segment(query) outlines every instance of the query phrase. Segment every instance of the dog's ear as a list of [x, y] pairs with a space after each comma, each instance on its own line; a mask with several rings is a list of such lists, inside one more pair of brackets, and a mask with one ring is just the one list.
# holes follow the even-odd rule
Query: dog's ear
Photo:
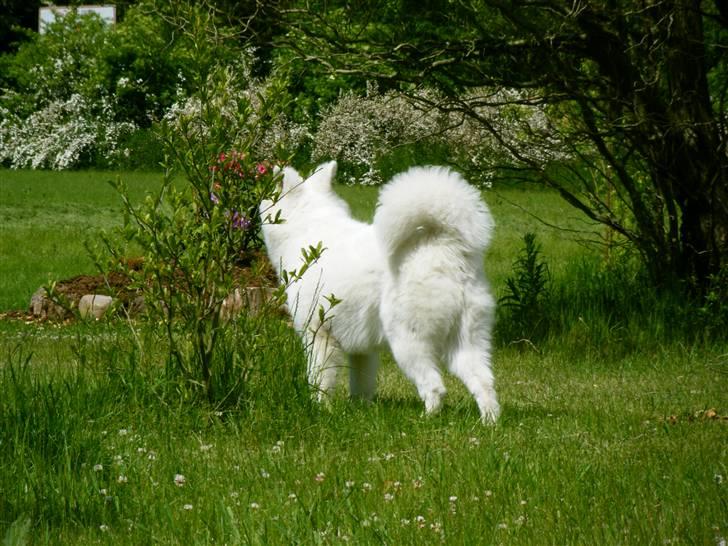
[[[291, 191], [301, 184], [303, 180], [299, 173], [295, 169], [291, 167], [284, 167], [282, 170], [282, 175], [281, 190], [283, 194], [289, 193]], [[275, 169], [281, 171], [277, 166], [274, 170], [274, 174], [278, 174]]]
[[309, 177], [306, 182], [308, 187], [318, 189], [326, 190], [330, 188], [337, 171], [337, 163], [335, 160], [319, 165]]

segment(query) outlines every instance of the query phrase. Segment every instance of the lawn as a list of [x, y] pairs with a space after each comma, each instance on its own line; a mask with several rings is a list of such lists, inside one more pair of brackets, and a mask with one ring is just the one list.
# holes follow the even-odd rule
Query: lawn
[[[123, 321], [62, 325], [0, 321], [0, 536], [6, 544], [576, 544], [721, 544], [728, 536], [727, 343], [655, 339], [629, 350], [603, 346], [585, 321], [577, 343], [554, 339], [539, 345], [499, 343], [494, 354], [494, 370], [503, 411], [497, 426], [480, 425], [477, 409], [460, 385], [449, 379], [445, 406], [439, 415], [425, 419], [415, 391], [388, 358], [381, 367], [378, 398], [371, 406], [347, 401], [344, 387], [329, 408], [318, 407], [300, 392], [304, 353], [283, 320], [269, 319], [245, 325], [258, 334], [244, 345], [251, 362], [250, 395], [245, 404], [221, 411], [189, 396], [165, 376], [157, 337]], [[38, 173], [0, 171], [0, 216], [2, 220], [0, 310], [24, 307], [32, 292], [50, 276], [63, 277], [93, 270], [82, 242], [119, 221], [115, 193], [104, 181], [114, 173]], [[496, 237], [485, 261], [495, 291], [501, 294], [525, 232], [535, 230], [555, 278], [589, 252], [577, 240], [586, 236], [548, 228], [523, 209], [551, 223], [582, 230], [587, 225], [551, 192], [501, 187], [484, 193], [498, 224]], [[371, 188], [338, 188], [361, 218], [371, 216], [375, 194]], [[121, 173], [138, 198], [157, 183], [155, 176]], [[607, 339], [615, 345], [627, 334], [617, 332]]]

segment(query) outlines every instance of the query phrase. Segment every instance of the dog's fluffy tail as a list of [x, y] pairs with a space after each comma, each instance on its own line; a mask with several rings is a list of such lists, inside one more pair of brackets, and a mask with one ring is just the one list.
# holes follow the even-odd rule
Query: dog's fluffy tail
[[489, 243], [494, 224], [492, 217], [478, 190], [467, 183], [461, 175], [445, 167], [415, 167], [394, 177], [381, 191], [374, 220], [377, 235], [390, 260], [396, 262], [420, 243], [436, 240], [447, 240], [447, 244], [463, 253], [481, 256]]

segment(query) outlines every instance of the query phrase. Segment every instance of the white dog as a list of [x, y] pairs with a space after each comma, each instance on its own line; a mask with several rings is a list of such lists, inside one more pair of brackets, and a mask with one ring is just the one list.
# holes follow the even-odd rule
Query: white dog
[[[330, 188], [337, 164], [332, 162], [321, 165], [305, 182], [293, 168], [283, 168], [281, 196], [277, 202], [265, 201], [261, 206], [263, 233], [269, 257], [279, 274], [302, 266], [302, 249], [321, 242], [325, 250], [298, 281], [287, 287], [287, 302], [295, 327], [310, 350], [307, 376], [323, 398], [335, 386], [337, 370], [349, 359], [351, 396], [371, 399], [375, 393], [379, 350], [388, 343], [399, 366], [416, 387], [428, 414], [438, 411], [445, 389], [438, 363], [442, 363], [462, 381], [475, 398], [483, 421], [495, 421], [500, 412], [490, 366], [491, 354], [490, 331], [493, 320], [494, 303], [483, 274], [483, 256], [493, 228], [493, 220], [478, 191], [453, 170], [437, 167], [412, 168], [396, 177], [381, 190], [373, 225], [354, 220], [346, 203]], [[322, 323], [319, 309], [330, 306], [325, 298], [332, 294], [340, 301]], [[279, 213], [282, 223], [266, 221]]]

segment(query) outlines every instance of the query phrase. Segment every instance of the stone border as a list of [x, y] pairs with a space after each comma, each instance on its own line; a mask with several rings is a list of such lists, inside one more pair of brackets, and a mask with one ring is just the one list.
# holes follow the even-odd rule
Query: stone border
[[[50, 298], [45, 287], [41, 287], [32, 295], [28, 309], [33, 316], [40, 319], [63, 320], [71, 317], [76, 309], [82, 318], [92, 318], [98, 320], [105, 316], [109, 309], [113, 309], [119, 300], [107, 295], [97, 294], [86, 294], [77, 301], [69, 301], [69, 307], [60, 305]], [[256, 316], [272, 300], [275, 289], [266, 287], [246, 287], [244, 288], [235, 288], [233, 292], [224, 299], [220, 311], [221, 319], [230, 320], [245, 311]], [[127, 312], [130, 317], [141, 315], [145, 308], [143, 296], [138, 296], [127, 307]]]

